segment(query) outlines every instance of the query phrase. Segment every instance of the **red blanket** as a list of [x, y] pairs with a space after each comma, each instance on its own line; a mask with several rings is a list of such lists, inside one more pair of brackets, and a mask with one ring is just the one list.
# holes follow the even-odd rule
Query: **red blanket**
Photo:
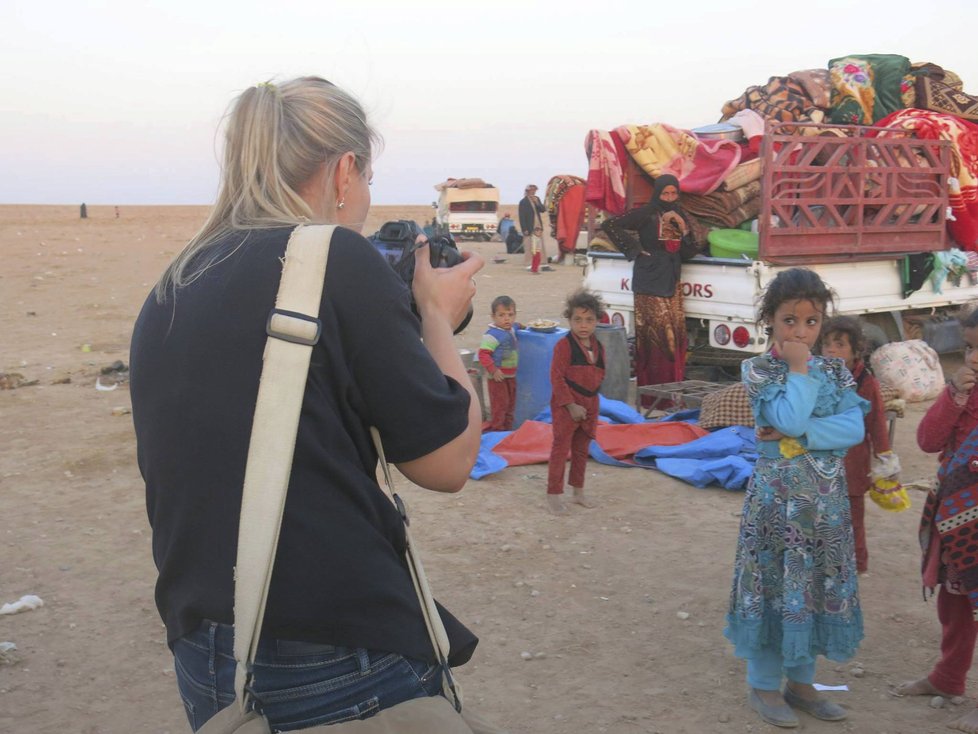
[[591, 129], [585, 142], [586, 151], [589, 158], [589, 170], [586, 184], [585, 197], [586, 202], [614, 215], [619, 215], [625, 212], [626, 198], [625, 194], [623, 168], [628, 159], [628, 155], [617, 133]]
[[[948, 231], [961, 248], [967, 250], [978, 250], [978, 125], [950, 115], [916, 109], [903, 109], [881, 119], [876, 126], [899, 128], [909, 131], [915, 138], [947, 140], [952, 144], [951, 168], [950, 175], [959, 181], [960, 191], [952, 188], [949, 196], [954, 221], [948, 220]], [[878, 136], [901, 135], [888, 131], [879, 131]]]
[[[596, 434], [598, 444], [608, 455], [620, 460], [630, 458], [636, 451], [651, 446], [671, 446], [686, 443], [706, 435], [708, 431], [691, 424], [680, 422], [651, 422], [635, 424], [613, 424], [599, 423]], [[536, 421], [525, 421], [520, 427], [496, 445], [493, 451], [513, 466], [548, 462], [553, 441], [552, 424]]]
[[578, 184], [566, 190], [558, 205], [557, 211], [556, 238], [561, 252], [571, 254], [575, 252], [578, 236], [582, 227], [585, 213], [584, 204], [585, 184]]

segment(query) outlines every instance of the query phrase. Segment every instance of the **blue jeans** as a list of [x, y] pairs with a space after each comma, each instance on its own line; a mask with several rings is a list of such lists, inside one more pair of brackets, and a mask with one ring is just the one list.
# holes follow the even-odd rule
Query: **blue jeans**
[[[260, 640], [251, 687], [258, 707], [269, 720], [273, 730], [286, 731], [365, 718], [409, 699], [442, 694], [440, 666], [394, 654], [314, 643], [279, 640]], [[206, 621], [195, 631], [176, 641], [173, 647], [177, 684], [191, 727], [195, 731], [234, 699], [233, 626]]]

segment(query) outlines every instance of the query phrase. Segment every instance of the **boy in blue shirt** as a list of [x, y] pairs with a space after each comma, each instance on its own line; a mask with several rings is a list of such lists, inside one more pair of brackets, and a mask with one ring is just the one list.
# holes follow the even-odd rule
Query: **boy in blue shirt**
[[484, 426], [484, 431], [512, 431], [513, 425], [516, 392], [516, 374], [518, 363], [518, 342], [515, 331], [520, 325], [516, 323], [516, 308], [514, 300], [508, 296], [502, 295], [494, 299], [491, 305], [492, 321], [484, 335], [478, 353], [478, 358], [488, 377], [488, 387], [491, 409], [490, 421]]

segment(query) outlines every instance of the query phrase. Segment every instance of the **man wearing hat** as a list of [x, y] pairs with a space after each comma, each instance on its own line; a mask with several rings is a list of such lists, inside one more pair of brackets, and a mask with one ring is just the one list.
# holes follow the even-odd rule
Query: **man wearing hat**
[[532, 257], [528, 270], [537, 274], [540, 270], [549, 271], [553, 269], [547, 264], [540, 268], [543, 246], [543, 227], [542, 214], [545, 210], [545, 206], [536, 194], [538, 186], [531, 184], [526, 187], [524, 197], [519, 203], [518, 211], [520, 228], [524, 237], [525, 247], [524, 251], [527, 258]]

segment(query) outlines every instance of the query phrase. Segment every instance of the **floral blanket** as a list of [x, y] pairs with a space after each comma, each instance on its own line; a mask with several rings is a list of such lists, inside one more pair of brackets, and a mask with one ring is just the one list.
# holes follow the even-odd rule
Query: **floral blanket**
[[889, 54], [872, 54], [868, 55], [851, 55], [830, 60], [828, 66], [832, 87], [830, 121], [837, 124], [871, 125], [886, 116], [907, 106], [904, 100], [904, 93], [912, 93], [914, 87], [910, 61], [907, 57]]
[[732, 140], [699, 140], [693, 133], [660, 123], [648, 125], [632, 125], [619, 127], [616, 131], [622, 140], [628, 152], [639, 166], [649, 175], [654, 178], [664, 174], [672, 174], [679, 180], [681, 190], [686, 193], [704, 195], [715, 191], [727, 176], [740, 162], [742, 147]]

